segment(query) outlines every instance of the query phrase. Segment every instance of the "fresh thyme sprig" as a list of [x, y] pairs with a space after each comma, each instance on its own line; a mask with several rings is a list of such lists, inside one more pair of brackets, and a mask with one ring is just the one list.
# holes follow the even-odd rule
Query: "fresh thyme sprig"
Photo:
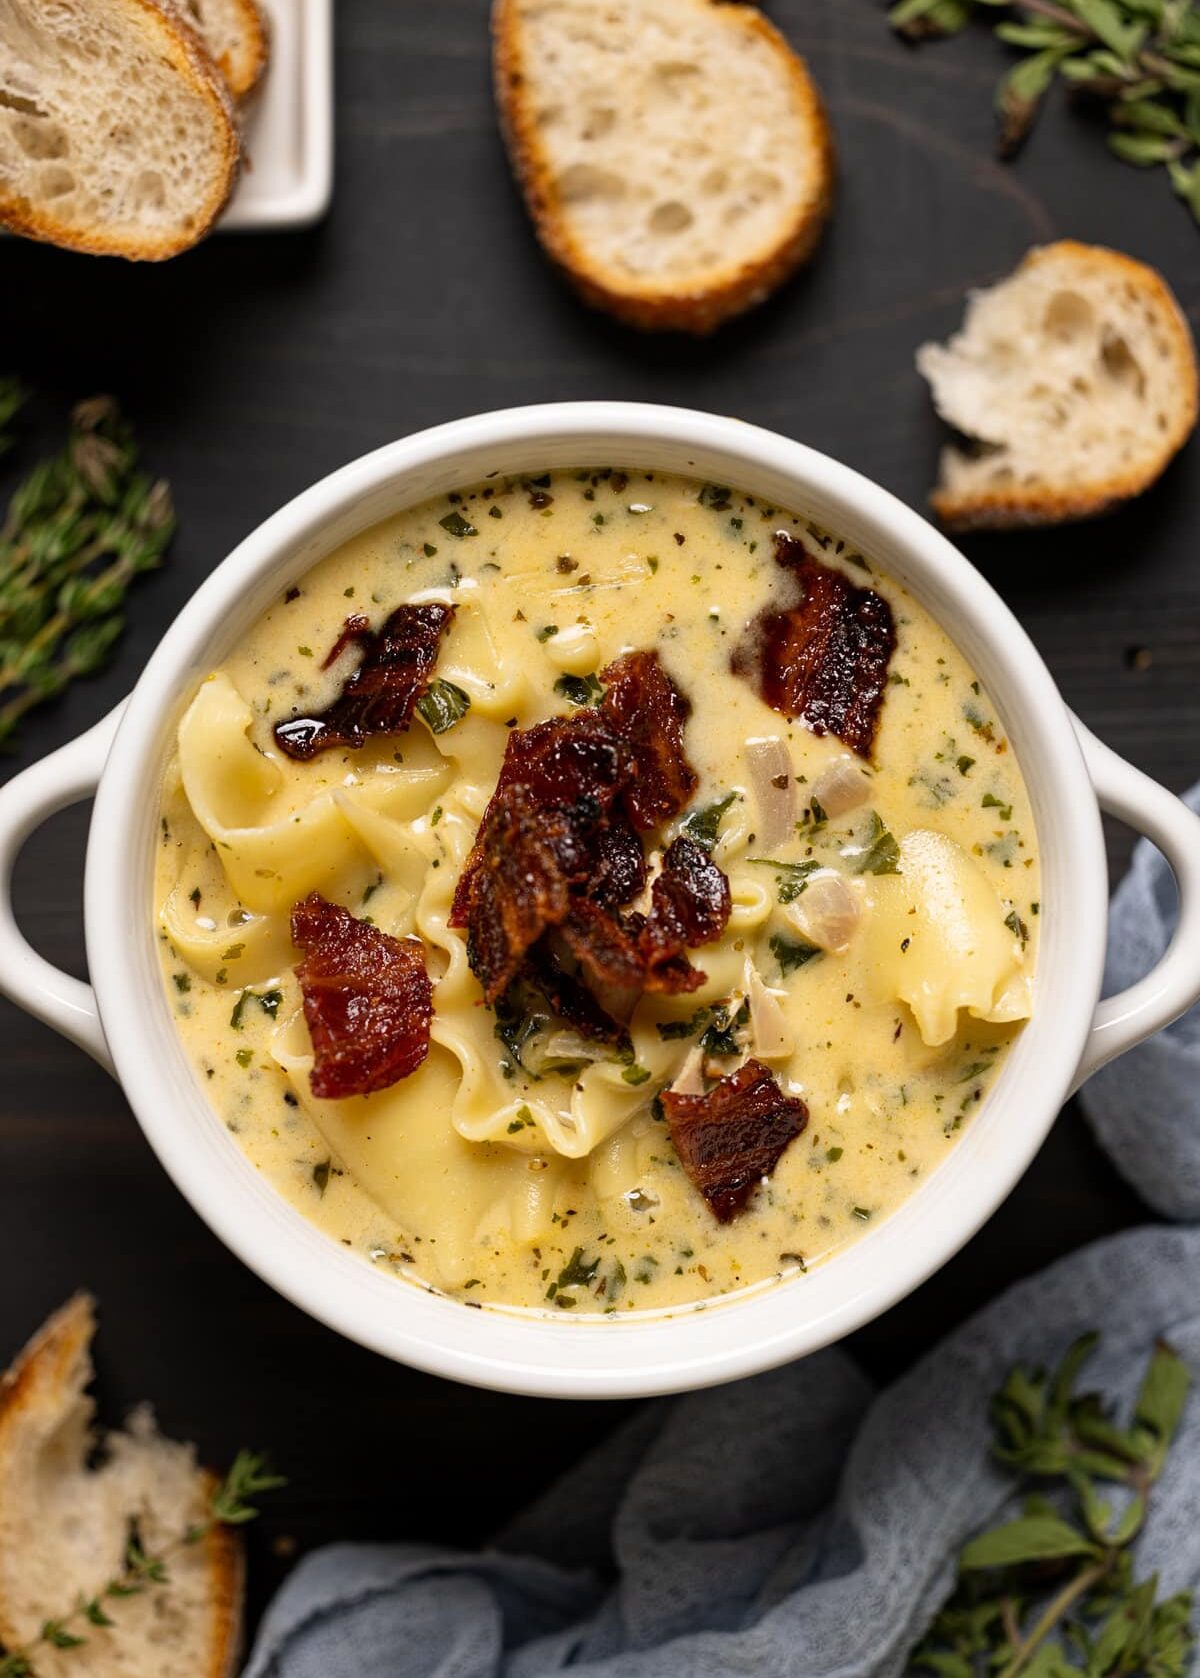
[[[0, 745], [8, 743], [20, 718], [35, 705], [60, 693], [72, 680], [100, 669], [123, 626], [121, 608], [133, 579], [158, 565], [175, 527], [169, 488], [136, 471], [137, 452], [131, 432], [111, 398], [99, 397], [77, 405], [63, 452], [37, 465], [14, 492], [0, 530]], [[14, 380], [0, 381], [0, 441], [23, 397]]]
[[1029, 133], [1042, 100], [1056, 78], [1107, 105], [1110, 123], [1109, 146], [1120, 159], [1138, 166], [1165, 165], [1174, 190], [1200, 222], [1200, 7], [1195, 0], [897, 0], [888, 13], [895, 30], [912, 41], [955, 34], [984, 9], [1003, 15], [994, 25], [995, 36], [1024, 54], [999, 82], [996, 98], [1001, 156], [1012, 156]]
[[266, 1457], [242, 1449], [210, 1497], [205, 1518], [192, 1525], [156, 1554], [147, 1553], [136, 1530], [131, 1530], [127, 1543], [123, 1569], [90, 1598], [82, 1598], [65, 1615], [44, 1620], [37, 1636], [18, 1649], [0, 1653], [0, 1678], [36, 1678], [38, 1650], [69, 1650], [88, 1642], [91, 1628], [111, 1628], [116, 1623], [109, 1611], [121, 1600], [144, 1593], [148, 1588], [170, 1585], [169, 1563], [175, 1555], [201, 1542], [218, 1526], [239, 1526], [256, 1518], [259, 1512], [252, 1499], [285, 1485], [287, 1481], [271, 1472]]
[[994, 1453], [1014, 1474], [1055, 1494], [1030, 1493], [1021, 1515], [972, 1539], [960, 1554], [960, 1584], [911, 1658], [911, 1668], [947, 1678], [1184, 1678], [1193, 1645], [1190, 1592], [1159, 1600], [1157, 1576], [1135, 1580], [1131, 1547], [1144, 1526], [1150, 1499], [1180, 1420], [1190, 1381], [1186, 1366], [1172, 1349], [1160, 1343], [1153, 1352], [1127, 1427], [1119, 1425], [1097, 1394], [1075, 1392], [1080, 1372], [1098, 1340], [1090, 1334], [1074, 1344], [1052, 1376], [1015, 1368], [993, 1401]]

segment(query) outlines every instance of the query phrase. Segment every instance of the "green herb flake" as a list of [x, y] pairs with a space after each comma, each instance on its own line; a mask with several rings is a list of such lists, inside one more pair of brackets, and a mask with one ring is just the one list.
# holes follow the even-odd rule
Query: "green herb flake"
[[539, 627], [536, 631], [536, 639], [543, 644], [555, 636], [559, 633], [559, 626], [555, 624], [549, 624]]
[[730, 792], [723, 797], [690, 813], [681, 824], [681, 831], [707, 852], [711, 852], [717, 843], [723, 818], [728, 809], [738, 800], [737, 792]]
[[1003, 800], [989, 792], [984, 794], [981, 800], [981, 807], [987, 809], [994, 809], [998, 811], [999, 819], [1004, 822], [1010, 821], [1012, 817], [1012, 804], [1004, 804]]
[[583, 677], [564, 673], [554, 683], [554, 692], [576, 706], [597, 705], [603, 697], [604, 689], [597, 676], [593, 673]]
[[1023, 947], [1027, 945], [1029, 936], [1029, 929], [1014, 907], [1005, 918], [1004, 924], [1020, 941]]
[[751, 864], [774, 869], [777, 876], [777, 893], [779, 904], [785, 905], [793, 901], [805, 890], [808, 878], [820, 865], [817, 860], [808, 860], [797, 863], [780, 862], [770, 858], [751, 857], [746, 860]]
[[651, 1076], [649, 1069], [635, 1063], [625, 1067], [622, 1073], [623, 1081], [631, 1085], [638, 1086], [648, 1081]]
[[567, 1265], [560, 1271], [555, 1285], [557, 1290], [573, 1287], [589, 1287], [599, 1270], [600, 1258], [585, 1259], [582, 1247], [576, 1247]]
[[960, 775], [965, 777], [977, 761], [972, 757], [964, 754], [959, 756], [956, 761], [956, 766]]
[[786, 976], [802, 967], [822, 954], [820, 948], [807, 942], [776, 934], [769, 939], [769, 947], [779, 965], [782, 975]]
[[749, 1022], [750, 1012], [749, 1001], [742, 1002], [737, 1011], [731, 1016], [727, 1006], [719, 1005], [713, 1011], [712, 1021], [700, 1038], [700, 1046], [707, 1054], [719, 1057], [735, 1056], [741, 1052], [742, 1046], [739, 1034]]
[[711, 1006], [704, 1006], [697, 1010], [690, 1018], [683, 1020], [659, 1022], [656, 1029], [664, 1041], [688, 1039], [696, 1035], [712, 1020], [714, 1011]]
[[189, 992], [191, 988], [191, 980], [190, 975], [185, 972], [179, 972], [172, 975], [173, 981], [177, 990], [181, 994], [185, 994]]
[[470, 697], [454, 683], [435, 677], [416, 702], [416, 710], [433, 735], [440, 735], [461, 721], [470, 709]]
[[871, 873], [877, 876], [899, 873], [899, 845], [876, 811], [870, 811], [867, 829], [860, 843], [849, 855], [855, 874]]
[[462, 514], [459, 510], [455, 509], [438, 520], [440, 526], [449, 534], [459, 539], [476, 536], [478, 532]]
[[236, 1051], [235, 1058], [237, 1062], [243, 1069], [247, 1068], [251, 1065], [253, 1058], [253, 1051], [249, 1048], [241, 1048]]
[[332, 1163], [331, 1158], [327, 1157], [326, 1159], [312, 1167], [311, 1180], [319, 1196], [323, 1198], [327, 1190], [331, 1173]]

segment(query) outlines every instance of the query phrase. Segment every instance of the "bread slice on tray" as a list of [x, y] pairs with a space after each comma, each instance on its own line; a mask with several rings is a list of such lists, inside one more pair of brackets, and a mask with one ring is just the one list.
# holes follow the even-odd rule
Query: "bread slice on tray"
[[269, 48], [269, 34], [266, 16], [254, 0], [178, 0], [185, 8], [186, 14], [203, 39], [236, 100], [243, 101], [255, 89], [266, 66]]
[[1144, 490], [1158, 477], [1192, 431], [1197, 419], [1197, 365], [1192, 333], [1172, 293], [1158, 272], [1114, 250], [1063, 241], [1031, 250], [1013, 274], [970, 298], [963, 327], [945, 344], [925, 344], [917, 354], [917, 366], [930, 385], [938, 412], [971, 443], [946, 447], [931, 502], [939, 517], [953, 529], [1046, 524], [1091, 517]]
[[196, 34], [180, 16], [151, 0], [6, 0], [0, 7], [0, 226], [81, 251], [140, 259], [165, 259], [195, 243], [213, 226], [236, 181], [241, 144], [228, 87]]
[[[48, 1321], [0, 1382], [0, 1645], [13, 1652], [38, 1635], [44, 1620], [63, 1616], [122, 1572], [132, 1521], [143, 1550], [157, 1555], [204, 1515], [213, 1482], [197, 1468], [191, 1448], [159, 1438], [147, 1413], [133, 1416], [127, 1432], [106, 1435], [101, 1466], [93, 1466], [93, 1405], [84, 1393], [93, 1375], [88, 1349], [95, 1327], [93, 1302], [80, 1294]], [[242, 1582], [241, 1546], [228, 1528], [216, 1527], [200, 1541], [171, 1550], [168, 1584], [148, 1584], [140, 1594], [101, 1600], [113, 1626], [106, 1628], [73, 1619], [65, 1629], [86, 1638], [80, 1646], [62, 1650], [37, 1647], [37, 1678], [112, 1678], [117, 1673], [144, 1678], [232, 1678], [238, 1653]]]
[[802, 60], [754, 6], [709, 0], [493, 0], [494, 86], [511, 160], [543, 247], [586, 299], [634, 326], [704, 333], [766, 298], [807, 258], [832, 206], [834, 151], [822, 102]]

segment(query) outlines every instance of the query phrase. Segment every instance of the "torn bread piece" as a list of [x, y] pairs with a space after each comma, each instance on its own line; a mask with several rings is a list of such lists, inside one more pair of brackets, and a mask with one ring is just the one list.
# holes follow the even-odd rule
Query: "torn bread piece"
[[5, 0], [0, 6], [0, 227], [79, 251], [144, 260], [166, 259], [195, 244], [210, 230], [229, 198], [239, 171], [241, 143], [229, 89], [198, 35], [178, 13], [152, 0]]
[[[240, 1639], [243, 1566], [241, 1545], [229, 1527], [215, 1526], [194, 1544], [176, 1544], [191, 1525], [203, 1522], [216, 1481], [197, 1466], [192, 1448], [160, 1438], [148, 1411], [135, 1412], [126, 1431], [103, 1436], [100, 1466], [92, 1466], [96, 1451], [93, 1402], [85, 1393], [93, 1374], [89, 1350], [95, 1327], [94, 1301], [80, 1293], [48, 1320], [0, 1382], [0, 1647], [11, 1652], [37, 1638], [45, 1621], [100, 1593], [111, 1627], [71, 1622], [70, 1631], [86, 1635], [83, 1644], [65, 1650], [38, 1645], [36, 1666], [39, 1678], [110, 1678], [117, 1673], [148, 1678], [233, 1678]], [[106, 1582], [122, 1573], [131, 1534], [149, 1556], [170, 1549], [168, 1582], [112, 1601], [102, 1598]]]
[[588, 301], [636, 327], [705, 333], [766, 298], [806, 260], [820, 236], [834, 196], [834, 153], [824, 107], [803, 61], [755, 6], [707, 0], [494, 0], [493, 24], [496, 97], [510, 157], [545, 251]]
[[1055, 523], [1097, 516], [1154, 483], [1193, 430], [1197, 416], [1197, 365], [1191, 331], [1169, 287], [1156, 271], [1116, 251], [1062, 240], [1030, 251], [1013, 275], [970, 297], [963, 327], [945, 344], [925, 344], [918, 352], [916, 365], [931, 387], [938, 412], [974, 446], [947, 445], [931, 503], [944, 524], [955, 530]]

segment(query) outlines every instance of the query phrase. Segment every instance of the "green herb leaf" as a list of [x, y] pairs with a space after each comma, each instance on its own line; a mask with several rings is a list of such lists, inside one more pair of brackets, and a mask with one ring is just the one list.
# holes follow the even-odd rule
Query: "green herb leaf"
[[876, 811], [870, 811], [866, 832], [856, 845], [845, 852], [852, 863], [853, 871], [857, 874], [869, 873], [877, 875], [895, 874], [899, 872], [899, 845]]
[[718, 1006], [713, 1012], [712, 1022], [700, 1037], [700, 1045], [706, 1054], [721, 1057], [737, 1055], [741, 1052], [742, 1046], [739, 1034], [749, 1020], [749, 1003], [745, 1000], [731, 1017], [727, 1006]]
[[595, 673], [582, 677], [564, 673], [554, 682], [554, 691], [574, 705], [581, 706], [596, 705], [603, 699], [604, 689]]
[[433, 735], [440, 735], [461, 721], [470, 710], [470, 697], [454, 683], [435, 677], [416, 702], [416, 710]]
[[719, 836], [722, 820], [726, 812], [737, 800], [738, 795], [733, 791], [721, 798], [692, 812], [684, 818], [680, 830], [706, 851], [711, 852]]
[[709, 1006], [703, 1006], [686, 1020], [659, 1022], [657, 1026], [658, 1033], [664, 1041], [688, 1039], [698, 1034], [712, 1019], [714, 1010]]
[[1025, 1562], [1095, 1554], [1095, 1545], [1089, 1538], [1065, 1521], [1053, 1515], [1040, 1514], [1020, 1518], [987, 1532], [966, 1545], [960, 1557], [960, 1567], [965, 1571], [1010, 1566]]
[[769, 938], [769, 946], [780, 967], [781, 973], [785, 977], [822, 954], [820, 948], [804, 941], [777, 934]]
[[461, 539], [477, 535], [477, 530], [462, 514], [459, 510], [455, 509], [437, 521], [442, 528], [455, 537]]

